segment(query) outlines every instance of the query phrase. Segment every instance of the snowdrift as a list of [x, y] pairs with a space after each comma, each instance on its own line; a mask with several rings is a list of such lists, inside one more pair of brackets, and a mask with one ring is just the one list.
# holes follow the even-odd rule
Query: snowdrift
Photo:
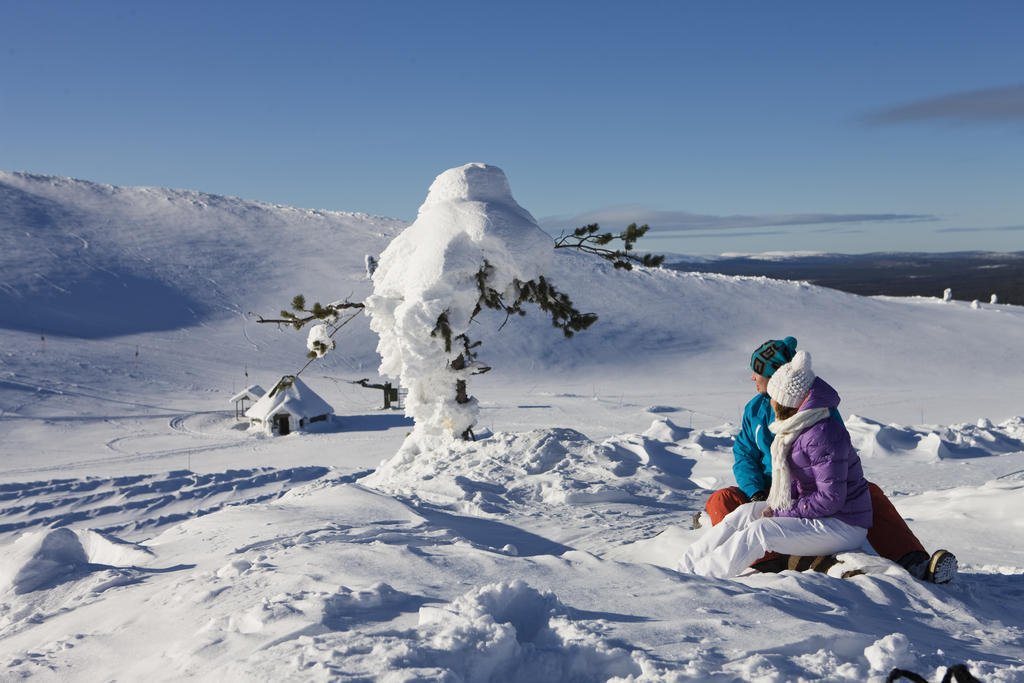
[[33, 532], [22, 535], [0, 560], [0, 592], [11, 590], [18, 594], [45, 589], [65, 580], [80, 578], [81, 573], [93, 570], [99, 565], [128, 567], [148, 564], [154, 554], [143, 547], [94, 531], [61, 528], [50, 531]]
[[651, 501], [663, 503], [684, 501], [683, 494], [698, 487], [690, 478], [692, 464], [684, 455], [688, 449], [700, 450], [701, 433], [692, 435], [667, 420], [657, 420], [649, 432], [660, 435], [673, 434], [684, 443], [666, 442], [647, 436], [618, 437], [597, 444], [581, 433], [570, 429], [538, 430], [521, 433], [498, 433], [481, 442], [457, 442], [446, 448], [422, 453], [400, 452], [363, 480], [364, 484], [387, 492], [477, 514], [506, 514], [514, 510], [527, 511], [539, 505], [553, 506]]

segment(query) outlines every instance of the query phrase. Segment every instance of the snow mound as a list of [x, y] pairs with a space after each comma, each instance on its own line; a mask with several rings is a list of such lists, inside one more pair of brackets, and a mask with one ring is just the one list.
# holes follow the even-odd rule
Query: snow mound
[[148, 564], [155, 554], [144, 546], [121, 539], [109, 534], [94, 530], [88, 529], [76, 531], [77, 536], [90, 563], [117, 566], [135, 566]]
[[0, 560], [0, 592], [12, 591], [16, 594], [22, 594], [52, 586], [82, 570], [87, 570], [93, 565], [129, 567], [148, 563], [154, 554], [146, 548], [104, 534], [89, 530], [75, 531], [65, 527], [50, 531], [31, 532], [24, 535], [10, 547]]
[[498, 433], [485, 440], [473, 442], [453, 442], [445, 447], [417, 453], [404, 449], [360, 482], [365, 486], [471, 513], [498, 514], [517, 508], [528, 509], [537, 505], [575, 505], [600, 502], [678, 501], [681, 493], [698, 488], [689, 478], [692, 461], [682, 456], [671, 444], [645, 436], [632, 435], [596, 443], [577, 430], [557, 428], [517, 433]]
[[878, 640], [870, 646], [864, 649], [864, 653], [871, 667], [871, 673], [877, 676], [884, 676], [894, 668], [899, 667], [906, 669], [915, 667], [907, 664], [910, 653], [910, 641], [903, 633], [894, 633]]
[[240, 666], [232, 665], [217, 673], [230, 678], [249, 679], [290, 660], [301, 673], [302, 680], [489, 681], [493, 682], [670, 680], [646, 654], [604, 636], [601, 622], [577, 619], [574, 610], [560, 602], [554, 593], [538, 591], [521, 580], [483, 585], [442, 604], [419, 606], [417, 623], [410, 629], [391, 629], [381, 632], [347, 631], [359, 621], [388, 620], [419, 599], [382, 584], [355, 593], [344, 587], [336, 596], [326, 598], [323, 626], [339, 632], [316, 635], [321, 629], [301, 629], [301, 609], [313, 607], [308, 597], [289, 603], [286, 596], [230, 618], [221, 625], [242, 634], [276, 633], [299, 627]]
[[324, 621], [342, 619], [356, 612], [365, 612], [382, 609], [401, 604], [407, 601], [409, 596], [396, 590], [386, 583], [379, 583], [367, 589], [355, 591], [344, 586], [340, 587], [338, 592], [324, 600]]
[[[682, 440], [688, 437], [693, 429], [680, 427], [669, 419], [665, 418], [663, 419], [654, 420], [648, 430], [644, 432], [644, 436], [661, 441], [670, 442], [674, 442]], [[655, 412], [655, 408], [649, 408], [648, 412]]]
[[576, 680], [593, 681], [639, 676], [653, 669], [644, 655], [608, 644], [594, 629], [569, 617], [571, 611], [552, 593], [538, 591], [521, 581], [488, 585], [472, 590], [443, 607], [425, 606], [420, 609], [419, 627], [421, 645], [404, 658], [407, 662], [421, 667], [430, 666], [447, 675], [470, 681], [498, 680], [505, 681]]
[[934, 461], [942, 459], [982, 457], [1024, 451], [1024, 418], [1014, 417], [996, 426], [984, 418], [975, 423], [963, 423], [940, 428], [911, 427], [891, 424], [887, 425], [852, 414], [846, 423], [861, 457], [915, 456], [925, 460]]

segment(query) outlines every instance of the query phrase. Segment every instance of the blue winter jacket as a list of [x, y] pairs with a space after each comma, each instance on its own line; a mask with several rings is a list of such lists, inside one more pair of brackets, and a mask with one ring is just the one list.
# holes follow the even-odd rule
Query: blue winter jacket
[[771, 457], [770, 448], [774, 435], [767, 427], [775, 418], [767, 394], [757, 394], [745, 406], [740, 433], [736, 436], [733, 447], [734, 459], [733, 471], [738, 486], [748, 498], [758, 492], [769, 493], [771, 478]]
[[[738, 486], [748, 498], [758, 492], [768, 493], [771, 485], [771, 458], [770, 447], [775, 435], [767, 428], [774, 420], [774, 413], [767, 394], [757, 394], [745, 406], [740, 433], [736, 436], [733, 447], [734, 459], [733, 472]], [[832, 417], [842, 423], [838, 410], [833, 406], [830, 411]]]

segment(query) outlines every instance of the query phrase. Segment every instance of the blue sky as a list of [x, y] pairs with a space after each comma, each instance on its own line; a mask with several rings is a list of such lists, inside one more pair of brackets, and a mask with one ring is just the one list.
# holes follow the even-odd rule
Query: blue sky
[[0, 169], [80, 178], [105, 183], [183, 188], [311, 208], [359, 211], [412, 220], [434, 176], [450, 167], [477, 160], [504, 168], [517, 200], [553, 232], [595, 220], [612, 230], [634, 221], [652, 225], [648, 248], [692, 254], [809, 250], [855, 253], [892, 250], [1024, 250], [1024, 4], [1016, 1], [718, 2], [355, 2], [71, 2], [0, 0]]

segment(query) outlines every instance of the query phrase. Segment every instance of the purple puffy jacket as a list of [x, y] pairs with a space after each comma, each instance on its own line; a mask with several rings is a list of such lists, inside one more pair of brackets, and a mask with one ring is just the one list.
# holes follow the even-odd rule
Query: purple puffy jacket
[[[792, 481], [793, 508], [775, 513], [778, 517], [797, 517], [810, 518], [833, 517], [849, 524], [866, 528], [872, 526], [872, 511], [869, 491], [859, 456], [852, 445], [849, 433], [840, 420], [830, 417], [811, 426], [796, 438], [789, 457]], [[819, 377], [814, 380], [808, 397], [800, 407], [801, 411], [816, 408], [835, 408], [840, 404], [836, 390]]]

